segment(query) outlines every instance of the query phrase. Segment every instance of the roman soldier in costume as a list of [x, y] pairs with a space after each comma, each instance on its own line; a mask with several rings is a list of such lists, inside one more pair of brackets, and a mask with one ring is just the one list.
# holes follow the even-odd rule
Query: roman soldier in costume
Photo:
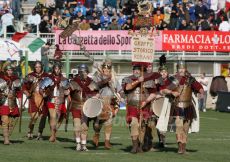
[[[166, 97], [170, 98], [170, 99], [178, 96], [180, 94], [177, 91], [176, 83], [175, 85], [172, 81], [172, 79], [171, 81], [168, 74], [168, 70], [167, 68], [163, 63], [159, 68], [159, 70], [158, 70], [161, 76], [158, 80], [157, 87], [158, 87], [159, 95], [162, 97]], [[166, 147], [165, 140], [165, 135], [166, 131], [161, 131], [157, 129], [157, 131], [159, 139], [159, 144], [160, 148], [164, 148]], [[161, 114], [157, 114], [159, 115], [154, 115], [155, 123], [155, 127]], [[160, 108], [162, 111], [163, 102]], [[154, 108], [153, 112], [155, 110]], [[155, 102], [157, 102], [156, 100]], [[151, 95], [150, 96], [151, 98]]]
[[192, 92], [199, 93], [200, 93], [202, 97], [203, 91], [202, 85], [198, 82], [196, 80], [194, 77], [192, 77], [190, 73], [188, 73], [185, 62], [181, 60], [180, 60], [177, 66], [178, 66], [178, 71], [176, 75], [174, 77], [174, 82], [178, 83], [177, 91], [179, 92], [179, 96], [175, 99], [172, 105], [171, 112], [171, 116], [175, 117], [176, 131], [176, 137], [178, 145], [178, 154], [182, 154], [186, 153], [186, 146], [188, 139], [188, 134], [189, 128], [193, 119], [197, 117], [195, 109], [193, 104], [192, 103]]
[[[134, 65], [133, 68], [133, 75], [127, 77], [122, 80], [122, 86], [126, 95], [127, 99], [127, 111], [126, 118], [127, 122], [130, 126], [131, 133], [131, 137], [133, 145], [131, 152], [131, 153], [135, 153], [142, 152], [142, 149], [146, 127], [148, 125], [148, 121], [151, 119], [152, 115], [151, 106], [150, 101], [146, 101], [146, 100], [150, 94], [151, 92], [152, 94], [156, 93], [156, 87], [153, 87], [153, 85], [145, 85], [144, 81], [148, 81], [142, 76], [141, 75], [141, 67], [138, 65]], [[151, 72], [153, 73], [147, 75], [153, 80], [157, 79], [160, 76], [156, 73]], [[141, 82], [144, 82], [142, 93], [141, 92]], [[145, 103], [142, 103], [142, 101], [145, 101]], [[142, 97], [139, 96], [142, 95]]]
[[46, 106], [46, 100], [44, 100], [42, 95], [40, 94], [39, 89], [40, 82], [41, 82], [43, 78], [48, 77], [49, 75], [43, 71], [43, 66], [41, 62], [40, 61], [36, 61], [34, 65], [34, 71], [27, 75], [24, 80], [23, 87], [24, 94], [25, 94], [29, 103], [28, 112], [30, 116], [31, 119], [30, 120], [29, 127], [28, 125], [29, 130], [27, 135], [28, 139], [33, 139], [33, 134], [34, 126], [38, 118], [41, 117], [39, 125], [38, 134], [38, 140], [42, 138], [42, 134], [45, 127], [45, 124], [48, 113], [48, 110]]
[[100, 130], [104, 124], [105, 141], [104, 145], [105, 149], [109, 149], [112, 147], [110, 143], [111, 136], [112, 130], [112, 123], [113, 119], [116, 115], [119, 109], [119, 102], [121, 99], [120, 94], [122, 94], [122, 88], [115, 76], [115, 72], [112, 69], [112, 64], [111, 60], [107, 59], [106, 59], [98, 69], [98, 70], [94, 75], [93, 79], [97, 86], [99, 91], [99, 96], [103, 101], [103, 106], [102, 113], [97, 117], [98, 121], [93, 124], [95, 133], [93, 137], [93, 142], [96, 147], [98, 146], [99, 140]]
[[0, 113], [3, 131], [4, 143], [5, 145], [9, 145], [10, 143], [9, 139], [10, 131], [12, 132], [13, 130], [14, 125], [12, 123], [14, 118], [19, 117], [19, 109], [17, 103], [17, 98], [21, 106], [22, 91], [21, 93], [21, 84], [20, 80], [17, 76], [13, 75], [13, 68], [11, 65], [7, 65], [5, 68], [5, 74], [1, 76], [0, 81]]
[[66, 116], [66, 111], [65, 100], [66, 98], [69, 94], [69, 82], [67, 78], [63, 77], [61, 70], [62, 66], [61, 67], [61, 63], [58, 62], [53, 65], [53, 69], [52, 74], [48, 77], [50, 78], [44, 78], [41, 83], [40, 87], [40, 91], [46, 99], [47, 101], [47, 106], [49, 111], [50, 123], [51, 135], [49, 139], [50, 142], [55, 142], [56, 140], [56, 133], [58, 128], [61, 124], [63, 120]]
[[78, 75], [73, 78], [70, 82], [70, 87], [71, 93], [70, 91], [71, 101], [71, 105], [70, 110], [72, 113], [74, 128], [76, 143], [76, 150], [79, 151], [88, 151], [87, 147], [86, 147], [88, 131], [89, 123], [89, 118], [85, 116], [82, 110], [84, 102], [89, 98], [95, 96], [97, 92], [93, 89], [91, 88], [93, 84], [94, 84], [92, 79], [88, 76], [89, 70], [87, 66], [88, 65], [82, 64], [78, 66]]

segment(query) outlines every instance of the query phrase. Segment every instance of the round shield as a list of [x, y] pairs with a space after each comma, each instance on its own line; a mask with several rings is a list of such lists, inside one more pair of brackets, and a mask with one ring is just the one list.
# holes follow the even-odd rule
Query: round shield
[[162, 97], [154, 101], [152, 105], [152, 109], [155, 115], [159, 117], [161, 113], [164, 101], [164, 97]]
[[100, 115], [102, 111], [103, 105], [102, 101], [96, 98], [90, 98], [87, 100], [86, 101], [83, 106], [83, 113], [84, 113], [86, 117], [92, 118], [96, 117]]

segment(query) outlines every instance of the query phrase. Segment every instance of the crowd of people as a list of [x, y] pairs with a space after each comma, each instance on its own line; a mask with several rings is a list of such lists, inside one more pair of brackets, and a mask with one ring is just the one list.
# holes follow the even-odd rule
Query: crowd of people
[[[57, 29], [65, 29], [70, 24], [76, 21], [80, 22], [80, 30], [131, 30], [135, 25], [135, 19], [138, 13], [137, 2], [132, 0], [77, 0], [39, 0], [36, 4], [31, 13], [26, 20], [26, 29], [31, 32], [37, 32], [38, 29], [42, 33], [50, 33]], [[189, 1], [185, 0], [181, 1], [175, 0], [171, 1], [163, 0], [151, 0], [153, 10], [149, 16], [151, 16], [154, 23], [154, 27], [158, 30], [210, 30], [229, 31], [230, 28], [228, 16], [229, 8], [228, 1], [224, 0], [220, 1], [193, 0]], [[16, 30], [13, 20], [20, 20], [23, 16], [20, 6], [22, 2], [19, 0], [4, 0], [0, 1], [1, 24], [7, 26], [7, 31], [12, 32]]]

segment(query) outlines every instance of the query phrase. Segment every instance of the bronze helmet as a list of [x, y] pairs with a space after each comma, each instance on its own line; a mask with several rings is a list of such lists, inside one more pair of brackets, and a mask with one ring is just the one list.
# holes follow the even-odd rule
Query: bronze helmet
[[177, 68], [178, 69], [184, 68], [187, 69], [187, 66], [185, 61], [181, 59], [179, 61], [178, 59]]

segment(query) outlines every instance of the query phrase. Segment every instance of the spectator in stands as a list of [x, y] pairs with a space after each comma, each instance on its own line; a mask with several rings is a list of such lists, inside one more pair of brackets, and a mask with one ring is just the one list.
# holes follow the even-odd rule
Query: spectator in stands
[[196, 27], [192, 20], [190, 20], [188, 25], [187, 30], [196, 30]]
[[55, 28], [59, 25], [57, 25], [58, 23], [58, 21], [60, 17], [60, 13], [59, 12], [55, 10], [52, 15], [51, 18], [52, 27]]
[[88, 23], [86, 19], [83, 19], [81, 23], [79, 25], [80, 30], [89, 30], [90, 28], [90, 26], [89, 21]]
[[156, 25], [156, 29], [159, 30], [167, 30], [168, 26], [167, 27], [167, 23], [166, 23], [162, 20], [160, 20], [158, 25]]
[[19, 0], [14, 0], [10, 3], [12, 4], [10, 5], [12, 10], [12, 14], [13, 14], [15, 19], [18, 20], [20, 16], [20, 9], [21, 1]]
[[170, 8], [169, 4], [166, 4], [164, 8], [164, 22], [168, 24], [170, 23], [171, 7]]
[[228, 21], [227, 17], [223, 16], [222, 19], [222, 21], [219, 26], [218, 30], [221, 31], [226, 32], [230, 31], [230, 25]]
[[93, 9], [97, 4], [97, 0], [85, 0], [85, 7], [88, 8]]
[[107, 29], [110, 22], [110, 16], [108, 15], [108, 11], [106, 10], [104, 10], [103, 14], [100, 18], [101, 28], [102, 30], [106, 30]]
[[9, 10], [11, 13], [12, 9], [10, 7], [10, 1], [8, 0], [1, 0], [0, 3], [0, 5], [1, 15], [5, 14], [5, 10]]
[[195, 15], [197, 20], [199, 20], [204, 17], [206, 16], [206, 14], [208, 11], [207, 7], [204, 5], [203, 6], [202, 0], [199, 0], [197, 5], [195, 5]]
[[133, 26], [131, 18], [128, 18], [126, 22], [123, 24], [121, 28], [123, 29], [121, 30], [132, 30], [133, 28]]
[[153, 15], [158, 13], [156, 12], [159, 11], [163, 14], [164, 14], [164, 9], [165, 8], [161, 7], [160, 2], [157, 2], [156, 4], [156, 8], [154, 5], [153, 8], [154, 6]]
[[116, 10], [114, 10], [112, 15], [110, 19], [113, 20], [111, 19], [116, 19], [117, 22], [119, 18], [119, 17]]
[[110, 25], [109, 23], [108, 30], [120, 30], [120, 27], [117, 22], [116, 19], [112, 19], [112, 21]]
[[170, 25], [169, 26], [171, 30], [175, 30], [177, 28], [178, 16], [178, 10], [177, 6], [175, 6], [172, 2], [171, 4], [171, 8], [172, 8], [171, 12], [170, 21]]
[[32, 11], [32, 15], [31, 13], [28, 17], [27, 23], [29, 28], [29, 32], [30, 31], [34, 33], [37, 32], [37, 27], [41, 22], [41, 16], [35, 12], [37, 11], [33, 9]]
[[86, 16], [86, 8], [81, 2], [77, 2], [77, 5], [74, 9], [73, 15], [74, 14], [75, 15], [79, 12], [81, 12], [83, 16]]
[[180, 25], [178, 30], [187, 30], [188, 28], [188, 27], [187, 23], [185, 19], [183, 19]]
[[80, 10], [77, 14], [76, 19], [78, 18], [82, 21], [84, 18], [85, 20], [85, 17]]
[[202, 17], [198, 23], [198, 30], [206, 31], [207, 30], [211, 30], [210, 24], [208, 23], [207, 19], [203, 18]]
[[87, 18], [89, 21], [89, 23], [94, 23], [94, 21], [97, 17], [98, 20], [98, 16], [97, 16], [96, 12], [93, 11], [91, 15], [87, 16]]
[[124, 14], [122, 11], [119, 13], [118, 24], [120, 26], [121, 26], [125, 23], [126, 23], [128, 17], [125, 15]]
[[41, 22], [39, 26], [39, 31], [42, 33], [50, 33], [51, 31], [51, 23], [50, 25], [48, 16], [44, 16], [42, 21]]
[[182, 2], [178, 2], [180, 3], [177, 3], [178, 12], [178, 16], [177, 27], [176, 26], [177, 30], [182, 22], [182, 20], [186, 20], [185, 16], [186, 18], [185, 13], [185, 8], [183, 6]]
[[157, 10], [155, 15], [154, 16], [154, 25], [159, 25], [161, 19], [162, 21], [164, 18], [164, 14], [162, 14], [160, 10]]
[[68, 18], [72, 17], [71, 16], [70, 11], [67, 9], [65, 9], [63, 13], [63, 17]]
[[191, 2], [189, 2], [188, 5], [188, 10], [190, 18], [190, 21], [191, 19], [194, 23], [196, 20], [195, 11], [195, 7], [193, 3]]
[[[2, 15], [1, 19], [2, 25], [2, 29], [4, 30], [6, 27], [6, 32], [9, 33], [14, 33], [15, 31], [13, 23], [14, 19], [14, 16], [8, 11], [10, 10], [5, 10], [5, 14], [3, 15]], [[3, 33], [5, 31], [1, 32]]]
[[91, 21], [90, 26], [92, 30], [101, 30], [101, 25], [99, 20], [96, 16], [94, 20], [95, 21]]

